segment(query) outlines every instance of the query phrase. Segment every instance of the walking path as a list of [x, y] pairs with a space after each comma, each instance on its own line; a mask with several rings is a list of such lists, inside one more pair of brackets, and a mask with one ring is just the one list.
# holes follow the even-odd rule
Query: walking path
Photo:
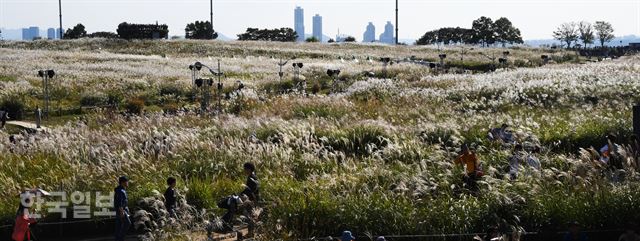
[[18, 126], [18, 127], [31, 130], [48, 132], [50, 129], [46, 127], [42, 126], [39, 128], [36, 127], [38, 126], [34, 123], [22, 121], [7, 121], [6, 124], [9, 125]]

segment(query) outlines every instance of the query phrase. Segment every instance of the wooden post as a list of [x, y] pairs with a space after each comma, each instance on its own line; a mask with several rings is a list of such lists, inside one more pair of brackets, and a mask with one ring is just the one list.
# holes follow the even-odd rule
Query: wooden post
[[640, 138], [640, 103], [639, 105], [635, 105], [633, 108], [633, 129], [634, 133], [636, 136], [636, 138]]

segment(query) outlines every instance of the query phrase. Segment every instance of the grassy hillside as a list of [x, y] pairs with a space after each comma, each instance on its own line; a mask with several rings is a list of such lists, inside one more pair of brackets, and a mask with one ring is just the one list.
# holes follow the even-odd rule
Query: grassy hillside
[[[85, 110], [69, 121], [58, 122], [47, 135], [20, 135], [18, 143], [8, 143], [8, 134], [0, 131], [0, 180], [0, 216], [9, 223], [15, 210], [16, 193], [24, 187], [39, 187], [51, 190], [111, 190], [118, 175], [126, 174], [132, 178], [132, 206], [141, 198], [155, 195], [151, 190], [162, 190], [166, 176], [179, 176], [179, 186], [191, 205], [221, 214], [214, 204], [221, 197], [241, 190], [244, 178], [240, 175], [242, 163], [253, 162], [257, 164], [265, 202], [259, 238], [266, 240], [335, 235], [345, 228], [360, 234], [406, 234], [483, 232], [488, 225], [499, 225], [502, 229], [535, 231], [548, 224], [561, 228], [569, 221], [577, 220], [590, 229], [618, 228], [640, 217], [639, 158], [628, 145], [631, 132], [631, 106], [640, 99], [640, 67], [637, 55], [609, 62], [581, 64], [560, 63], [537, 67], [507, 69], [489, 73], [443, 74], [419, 65], [404, 63], [389, 66], [389, 78], [383, 79], [381, 63], [366, 61], [366, 56], [435, 58], [439, 51], [426, 47], [397, 47], [381, 46], [179, 41], [133, 42], [98, 40], [0, 42], [0, 99], [20, 99], [31, 109], [39, 105], [41, 81], [35, 74], [38, 68], [56, 69], [53, 106], [63, 109], [86, 105], [115, 103], [123, 111], [135, 100], [144, 110], [142, 115], [124, 115], [112, 110]], [[227, 97], [222, 102], [223, 116], [202, 118], [193, 112], [200, 107], [191, 90], [191, 73], [186, 66], [198, 60], [211, 65], [221, 60]], [[509, 123], [517, 140], [528, 151], [537, 144], [543, 148], [538, 155], [543, 170], [536, 170], [524, 165], [517, 180], [510, 180], [507, 171], [513, 145], [489, 142], [486, 138], [487, 129]], [[462, 188], [462, 168], [452, 163], [462, 143], [469, 143], [477, 152], [486, 172], [477, 195]], [[601, 147], [608, 132], [618, 135], [624, 169], [613, 171], [599, 162], [599, 154], [589, 147]], [[287, 56], [305, 63], [302, 74], [308, 82], [308, 95], [288, 90], [293, 84], [291, 66], [281, 82], [277, 76], [278, 58]], [[511, 49], [512, 61], [536, 61], [540, 54], [571, 55], [564, 52], [548, 53], [538, 49]], [[339, 93], [331, 93], [332, 80], [324, 74], [327, 68], [341, 68]], [[503, 49], [477, 49], [467, 57], [472, 61], [484, 62], [482, 54], [501, 53]], [[239, 80], [247, 87], [235, 91]], [[355, 54], [358, 62], [348, 59]], [[374, 72], [373, 78], [363, 72]]]

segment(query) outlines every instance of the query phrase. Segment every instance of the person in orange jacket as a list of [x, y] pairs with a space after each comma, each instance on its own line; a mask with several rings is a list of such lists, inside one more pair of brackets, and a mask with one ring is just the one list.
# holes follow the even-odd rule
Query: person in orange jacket
[[29, 241], [31, 240], [30, 226], [36, 223], [36, 219], [30, 217], [30, 213], [29, 210], [32, 205], [33, 201], [33, 197], [30, 193], [26, 193], [21, 195], [21, 203], [16, 216], [16, 221], [13, 232], [12, 236], [12, 240], [17, 241], [24, 241], [26, 236]]
[[477, 188], [476, 181], [484, 175], [481, 166], [475, 153], [471, 150], [467, 144], [463, 144], [462, 146], [460, 155], [454, 160], [454, 163], [459, 164], [465, 166], [465, 174], [463, 177], [463, 181], [468, 189], [474, 190]]

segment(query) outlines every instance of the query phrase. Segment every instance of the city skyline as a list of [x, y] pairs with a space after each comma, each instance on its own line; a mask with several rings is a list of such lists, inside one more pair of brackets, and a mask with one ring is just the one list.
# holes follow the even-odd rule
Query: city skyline
[[[613, 24], [616, 36], [633, 35], [640, 35], [640, 1], [632, 0], [620, 0], [604, 1], [588, 0], [582, 1], [572, 0], [542, 1], [520, 0], [507, 1], [499, 0], [472, 0], [430, 1], [400, 0], [400, 39], [418, 39], [424, 32], [444, 27], [470, 27], [473, 20], [483, 16], [492, 18], [507, 17], [521, 30], [524, 39], [550, 39], [553, 31], [562, 23], [582, 20], [592, 22], [599, 20], [607, 21]], [[290, 9], [301, 6], [311, 13], [320, 13], [323, 17], [323, 27], [327, 35], [333, 35], [339, 27], [342, 33], [357, 36], [362, 32], [362, 26], [370, 21], [380, 25], [395, 18], [395, 1], [325, 1], [321, 2], [309, 0], [288, 1], [283, 0], [247, 1], [214, 0], [214, 28], [219, 32], [231, 38], [250, 27], [264, 28], [293, 27], [291, 23], [292, 14]], [[130, 0], [132, 1], [63, 0], [63, 26], [66, 30], [78, 23], [84, 23], [88, 32], [107, 31], [115, 32], [117, 25], [122, 22], [149, 23], [159, 22], [168, 24], [170, 28], [170, 35], [184, 35], [184, 27], [187, 23], [199, 20], [209, 20], [208, 1], [200, 0], [172, 1]], [[0, 27], [7, 29], [19, 29], [30, 26], [48, 27], [57, 25], [57, 2], [45, 2], [34, 0], [2, 0], [0, 4]], [[268, 16], [268, 18], [238, 18], [238, 12], [251, 16]], [[367, 11], [353, 11], [363, 6], [367, 6]], [[21, 14], [28, 10], [31, 14]]]

